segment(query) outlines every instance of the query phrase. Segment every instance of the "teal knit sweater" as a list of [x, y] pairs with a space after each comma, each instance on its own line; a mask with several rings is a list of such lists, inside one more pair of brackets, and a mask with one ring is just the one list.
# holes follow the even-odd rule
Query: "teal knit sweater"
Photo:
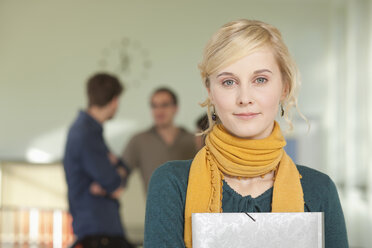
[[[171, 248], [185, 247], [183, 238], [184, 232], [184, 215], [186, 195], [189, 171], [192, 161], [192, 160], [185, 161], [174, 161], [166, 163], [157, 169], [153, 174], [150, 183], [148, 191], [146, 210], [145, 231], [145, 248], [152, 248], [173, 247]], [[348, 248], [347, 236], [344, 218], [337, 191], [335, 185], [327, 175], [310, 168], [302, 166], [296, 166], [302, 176], [301, 182], [304, 194], [306, 212], [324, 212], [325, 228], [325, 248]], [[243, 197], [237, 193], [225, 182], [223, 184], [223, 195], [222, 206], [223, 212], [271, 212], [271, 206], [273, 189], [272, 188], [255, 198], [248, 196]]]

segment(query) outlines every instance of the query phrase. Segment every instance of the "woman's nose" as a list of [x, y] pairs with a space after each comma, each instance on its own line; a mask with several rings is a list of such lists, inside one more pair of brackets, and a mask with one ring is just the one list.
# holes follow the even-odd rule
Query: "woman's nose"
[[240, 88], [238, 93], [237, 102], [238, 105], [243, 106], [251, 104], [254, 102], [252, 94], [252, 89], [250, 89], [247, 87], [244, 87]]

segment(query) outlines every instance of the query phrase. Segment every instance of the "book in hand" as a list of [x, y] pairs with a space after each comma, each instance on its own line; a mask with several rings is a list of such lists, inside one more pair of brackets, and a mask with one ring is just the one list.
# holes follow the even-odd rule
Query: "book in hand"
[[246, 247], [253, 248], [287, 248], [291, 247], [312, 248], [324, 248], [324, 226], [323, 213], [319, 212], [313, 212], [309, 213], [192, 213], [192, 234], [193, 248], [225, 248], [229, 247], [240, 248]]

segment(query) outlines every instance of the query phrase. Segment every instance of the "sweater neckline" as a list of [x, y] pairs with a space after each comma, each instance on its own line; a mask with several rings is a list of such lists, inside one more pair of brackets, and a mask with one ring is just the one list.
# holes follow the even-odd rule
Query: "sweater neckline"
[[223, 184], [223, 190], [229, 193], [235, 197], [242, 199], [258, 201], [260, 201], [272, 196], [273, 188], [274, 187], [272, 187], [268, 189], [264, 192], [258, 196], [253, 198], [251, 195], [243, 196], [237, 192], [232, 188], [228, 185], [228, 184], [224, 179]]

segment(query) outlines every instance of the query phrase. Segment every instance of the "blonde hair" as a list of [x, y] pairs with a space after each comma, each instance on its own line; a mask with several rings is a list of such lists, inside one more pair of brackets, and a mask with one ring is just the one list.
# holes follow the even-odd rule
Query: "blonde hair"
[[[291, 129], [293, 128], [291, 117], [290, 110], [294, 105], [302, 118], [307, 119], [302, 115], [297, 106], [297, 93], [300, 83], [298, 69], [288, 50], [287, 46], [283, 42], [281, 34], [278, 29], [264, 22], [253, 20], [242, 19], [230, 22], [224, 25], [211, 37], [204, 50], [203, 58], [199, 66], [202, 79], [206, 87], [209, 88], [210, 84], [209, 76], [214, 73], [263, 47], [267, 47], [271, 49], [276, 59], [282, 75], [283, 82], [288, 88], [288, 92], [286, 97], [281, 103], [284, 113], [283, 117]], [[218, 120], [214, 121], [212, 118], [211, 108], [213, 107], [209, 98], [206, 101], [200, 104], [203, 107], [207, 107], [209, 126], [202, 134], [208, 133], [213, 127]]]

